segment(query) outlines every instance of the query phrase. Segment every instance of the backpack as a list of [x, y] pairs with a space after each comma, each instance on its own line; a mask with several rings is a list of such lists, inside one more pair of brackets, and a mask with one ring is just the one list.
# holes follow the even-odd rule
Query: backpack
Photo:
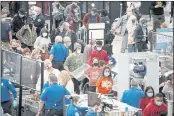
[[146, 74], [146, 66], [141, 62], [137, 63], [134, 63], [133, 73], [134, 71], [135, 75], [134, 76], [138, 78], [138, 77], [143, 78], [144, 78], [144, 77]]

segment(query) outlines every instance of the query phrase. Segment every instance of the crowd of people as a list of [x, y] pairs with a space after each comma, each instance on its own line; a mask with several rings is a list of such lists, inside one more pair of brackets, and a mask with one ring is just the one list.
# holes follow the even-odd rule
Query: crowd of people
[[[70, 104], [68, 108], [67, 111], [67, 116], [82, 116], [81, 111], [87, 110], [86, 116], [97, 116], [101, 111], [101, 101], [99, 100], [94, 103], [93, 107], [89, 109], [85, 107], [78, 107], [79, 101], [80, 98], [74, 95], [80, 95], [82, 91], [88, 83], [88, 91], [103, 94], [112, 94], [117, 95], [113, 89], [114, 81], [114, 74], [111, 67], [116, 64], [116, 61], [108, 51], [104, 50], [104, 43], [99, 40], [92, 39], [88, 45], [77, 38], [78, 24], [81, 16], [80, 9], [76, 1], [64, 8], [60, 4], [56, 2], [52, 5], [61, 12], [54, 12], [56, 26], [51, 33], [45, 24], [45, 19], [42, 14], [40, 9], [35, 9], [31, 18], [25, 17], [26, 10], [22, 8], [19, 11], [14, 17], [12, 21], [12, 25], [10, 25], [4, 20], [8, 14], [8, 10], [3, 7], [1, 14], [2, 19], [1, 28], [1, 40], [2, 48], [19, 54], [28, 58], [44, 62], [44, 85], [42, 89], [37, 116], [40, 116], [43, 112], [45, 116], [63, 116], [63, 106], [64, 96], [66, 96], [65, 104]], [[124, 53], [128, 47], [128, 52], [140, 52], [147, 51], [148, 47], [147, 46], [148, 40], [151, 44], [150, 50], [152, 51], [155, 45], [155, 41], [151, 34], [158, 28], [167, 28], [169, 27], [164, 21], [162, 10], [165, 3], [159, 1], [154, 3], [152, 9], [154, 13], [153, 29], [148, 32], [147, 24], [147, 20], [143, 18], [138, 18], [132, 9], [138, 9], [140, 7], [129, 4], [130, 8], [127, 8], [126, 15], [122, 16], [111, 30], [112, 31], [121, 27], [120, 31], [122, 38], [123, 36], [122, 43], [121, 53]], [[146, 87], [145, 91], [139, 88], [137, 81], [133, 79], [131, 82], [131, 88], [123, 93], [121, 100], [122, 102], [134, 107], [142, 109], [143, 116], [162, 116], [167, 115], [167, 106], [164, 100], [164, 97], [162, 93], [155, 93], [152, 87]], [[106, 10], [102, 10], [101, 14], [97, 13], [97, 9], [94, 8], [82, 18], [83, 27], [88, 29], [88, 23], [98, 23], [102, 22], [109, 26], [110, 22]], [[6, 94], [1, 94], [8, 97], [2, 97], [1, 101], [4, 112], [11, 114], [10, 109], [11, 103], [8, 91], [12, 91], [14, 97], [16, 100], [16, 92], [12, 83], [5, 79], [1, 79], [4, 87], [3, 90]], [[73, 76], [73, 72], [82, 66], [87, 63], [89, 67], [83, 71], [84, 80], [80, 82]], [[171, 91], [173, 87], [173, 75], [172, 73], [170, 80], [164, 87], [162, 92], [167, 96], [172, 93]], [[38, 80], [36, 88], [39, 91], [40, 84]], [[110, 31], [110, 26], [105, 27]], [[160, 10], [162, 14], [157, 14]], [[71, 98], [72, 104], [69, 103]], [[64, 17], [67, 19], [64, 21]]]

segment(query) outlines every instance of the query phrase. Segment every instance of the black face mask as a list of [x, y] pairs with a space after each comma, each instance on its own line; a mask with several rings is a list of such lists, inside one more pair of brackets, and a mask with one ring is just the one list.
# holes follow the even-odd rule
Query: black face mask
[[12, 48], [15, 52], [17, 49], [17, 47], [12, 47]]
[[99, 66], [99, 63], [93, 63], [93, 66]]

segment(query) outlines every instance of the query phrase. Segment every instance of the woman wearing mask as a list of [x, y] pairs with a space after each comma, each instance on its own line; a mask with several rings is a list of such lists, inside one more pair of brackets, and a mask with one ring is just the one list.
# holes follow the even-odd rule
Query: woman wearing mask
[[22, 48], [28, 47], [31, 51], [33, 49], [34, 43], [35, 42], [37, 37], [36, 28], [33, 23], [31, 19], [30, 19], [26, 22], [29, 22], [21, 28], [16, 34], [16, 37], [19, 39], [22, 44]]
[[104, 66], [102, 77], [98, 78], [97, 82], [96, 83], [96, 92], [99, 93], [104, 94], [108, 94], [112, 91], [113, 81], [112, 77], [111, 76], [111, 69], [110, 68], [106, 66], [105, 68]]
[[154, 95], [154, 90], [151, 86], [147, 86], [149, 87], [146, 87], [145, 91], [145, 95], [140, 101], [140, 107], [142, 110], [143, 112], [145, 108], [148, 104], [149, 104], [154, 97], [155, 93]]
[[99, 62], [97, 58], [93, 58], [92, 62], [92, 66], [88, 68], [84, 71], [84, 75], [87, 79], [84, 83], [84, 85], [87, 81], [88, 79], [89, 81], [89, 91], [92, 92], [96, 92], [96, 83], [98, 78], [102, 76], [102, 70], [99, 66]]
[[86, 107], [80, 107], [78, 106], [80, 102], [80, 97], [78, 96], [74, 96], [70, 99], [72, 99], [72, 104], [69, 105], [67, 109], [67, 115], [65, 116], [83, 116], [82, 113], [82, 111], [88, 110], [88, 108]]
[[71, 78], [71, 77], [67, 71], [64, 70], [60, 72], [59, 81], [60, 85], [64, 86], [70, 93], [70, 94], [74, 94], [75, 93], [74, 90], [74, 84]]
[[136, 48], [134, 39], [133, 35], [136, 27], [137, 25], [137, 20], [135, 16], [133, 14], [128, 20], [127, 24], [128, 36], [128, 50], [129, 54], [131, 52], [136, 52]]
[[39, 38], [38, 36], [34, 44], [34, 48], [40, 48], [40, 49], [44, 46], [48, 47], [51, 42], [51, 41], [48, 35], [48, 29], [44, 28], [42, 28], [41, 31]]

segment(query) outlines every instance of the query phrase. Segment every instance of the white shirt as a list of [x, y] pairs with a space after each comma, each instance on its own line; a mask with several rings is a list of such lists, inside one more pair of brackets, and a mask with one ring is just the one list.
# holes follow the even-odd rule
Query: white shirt
[[65, 88], [72, 94], [74, 94], [74, 84], [72, 80], [70, 80], [67, 84]]
[[[48, 83], [48, 80], [49, 74], [53, 73], [54, 74], [58, 77], [58, 81], [59, 81], [59, 77], [60, 71], [58, 69], [54, 69], [54, 67], [52, 72], [48, 72], [47, 70], [44, 70], [44, 85], [47, 81]], [[40, 91], [41, 81], [41, 76], [40, 76], [36, 85], [36, 90]]]
[[139, 9], [141, 5], [141, 2], [136, 1], [134, 2], [127, 2], [127, 7], [133, 9], [134, 9], [134, 5], [136, 9]]
[[51, 42], [50, 38], [45, 38], [40, 36], [38, 37], [37, 38], [34, 44], [34, 48], [41, 48], [45, 46], [47, 46], [48, 48], [48, 46]]

